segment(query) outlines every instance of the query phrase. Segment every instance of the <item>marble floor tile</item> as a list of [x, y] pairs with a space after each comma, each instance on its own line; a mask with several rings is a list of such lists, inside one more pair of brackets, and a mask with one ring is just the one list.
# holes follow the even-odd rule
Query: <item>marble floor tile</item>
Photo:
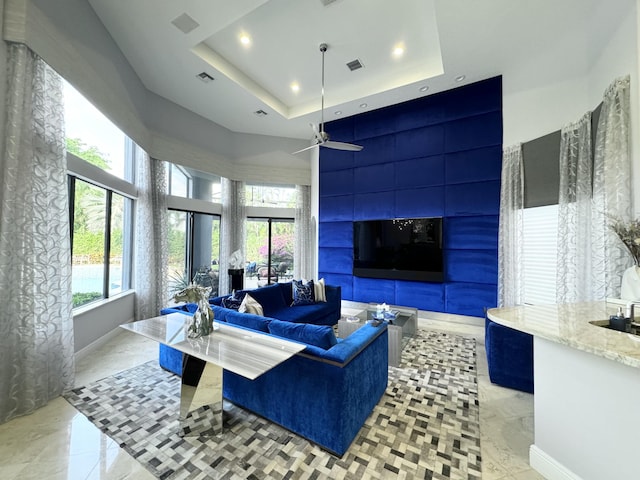
[[[143, 480], [155, 478], [134, 459], [81, 415], [62, 398], [57, 398], [32, 414], [17, 418], [0, 426], [0, 470], [2, 480], [52, 479], [57, 480]], [[474, 325], [419, 318], [419, 327], [474, 337], [477, 341], [477, 360], [483, 480], [538, 480], [543, 478], [530, 468], [528, 462], [528, 449], [533, 440], [533, 396], [490, 384], [484, 346], [484, 328]], [[157, 343], [123, 330], [116, 333], [103, 345], [84, 355], [76, 364], [76, 385], [83, 385], [153, 359], [157, 359], [158, 351]], [[356, 309], [343, 308], [343, 315], [356, 314]]]

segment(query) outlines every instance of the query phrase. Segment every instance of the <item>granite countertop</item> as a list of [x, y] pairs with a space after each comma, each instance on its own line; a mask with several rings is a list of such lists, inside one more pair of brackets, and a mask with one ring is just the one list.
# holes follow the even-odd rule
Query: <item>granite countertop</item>
[[[640, 336], [628, 333], [620, 332], [594, 325], [588, 322], [595, 321], [608, 321], [610, 315], [614, 315], [620, 304], [601, 301], [569, 304], [522, 306], [489, 309], [487, 313], [488, 318], [499, 324], [554, 342], [584, 351], [633, 367], [640, 368]], [[640, 318], [640, 307], [636, 307], [637, 318]]]

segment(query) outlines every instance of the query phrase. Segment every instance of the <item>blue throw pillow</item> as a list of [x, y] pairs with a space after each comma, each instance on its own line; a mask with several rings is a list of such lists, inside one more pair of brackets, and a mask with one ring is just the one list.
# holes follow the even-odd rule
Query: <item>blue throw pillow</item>
[[280, 337], [312, 345], [327, 350], [338, 343], [332, 327], [309, 324], [296, 323], [277, 320], [273, 319], [269, 324], [269, 332]]
[[225, 308], [232, 309], [237, 311], [242, 303], [243, 299], [246, 294], [245, 292], [237, 292], [233, 295], [229, 296], [222, 299], [222, 306]]
[[292, 280], [292, 291], [293, 301], [291, 306], [308, 305], [315, 303], [315, 297], [313, 280], [309, 280], [306, 284], [301, 280]]

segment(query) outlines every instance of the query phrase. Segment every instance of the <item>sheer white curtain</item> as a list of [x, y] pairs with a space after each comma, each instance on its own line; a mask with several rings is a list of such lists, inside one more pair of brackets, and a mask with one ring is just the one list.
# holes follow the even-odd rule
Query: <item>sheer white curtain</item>
[[595, 139], [595, 153], [592, 158], [590, 119], [589, 113], [577, 123], [564, 128], [562, 132], [559, 204], [557, 299], [558, 303], [591, 300], [602, 300], [608, 297], [619, 297], [621, 277], [625, 269], [633, 263], [609, 226], [612, 218], [629, 220], [631, 216], [631, 189], [629, 76], [615, 80], [605, 91]]
[[315, 240], [312, 235], [312, 230], [310, 210], [311, 210], [310, 187], [305, 185], [296, 185], [296, 196], [297, 194], [294, 229], [295, 233], [294, 240], [294, 268], [293, 272], [294, 278], [298, 279], [305, 278], [309, 279], [314, 277], [314, 256], [315, 248], [314, 244]]
[[[219, 295], [230, 293], [231, 287], [229, 276], [227, 272], [230, 267], [229, 262], [229, 258], [234, 251], [240, 250], [242, 254], [241, 258], [245, 259], [245, 250], [244, 245], [245, 241], [246, 219], [245, 182], [231, 180], [223, 177], [221, 180], [222, 210], [220, 240], [219, 282]], [[244, 261], [242, 266], [244, 269]]]
[[556, 302], [561, 303], [595, 300], [602, 284], [593, 266], [602, 265], [602, 252], [592, 250], [593, 235], [592, 224], [592, 169], [593, 163], [591, 125], [591, 112], [587, 112], [578, 122], [565, 126], [561, 131], [559, 174], [558, 234], [557, 239]]
[[166, 197], [167, 186], [166, 181], [166, 171], [164, 162], [151, 158], [141, 147], [136, 146], [136, 182], [138, 190], [138, 198], [136, 202], [135, 259], [136, 319], [150, 318], [159, 315], [161, 309], [166, 305], [168, 298], [168, 216]]
[[593, 221], [594, 227], [599, 234], [594, 242], [595, 249], [601, 253], [602, 263], [593, 266], [599, 276], [598, 298], [619, 297], [621, 280], [624, 270], [634, 263], [614, 233], [609, 227], [612, 218], [630, 220], [632, 215], [631, 196], [630, 118], [630, 77], [626, 76], [615, 80], [605, 91], [597, 129], [593, 173]]
[[10, 44], [8, 49], [6, 142], [4, 154], [0, 159], [1, 184], [0, 189], [0, 289], [5, 299], [0, 318], [0, 423], [19, 415], [30, 413], [74, 386], [74, 349], [71, 282], [70, 238], [62, 87], [61, 78], [35, 54], [23, 45]]
[[498, 260], [498, 306], [510, 306], [522, 304], [524, 292], [524, 274], [522, 266], [523, 258], [523, 226], [524, 186], [522, 148], [521, 144], [504, 148], [502, 169], [499, 229]]

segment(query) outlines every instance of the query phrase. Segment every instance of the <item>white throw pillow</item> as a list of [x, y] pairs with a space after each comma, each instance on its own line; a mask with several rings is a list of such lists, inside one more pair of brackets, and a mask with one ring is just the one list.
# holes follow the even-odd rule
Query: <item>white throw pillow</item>
[[314, 285], [314, 291], [315, 301], [318, 302], [323, 301], [321, 302], [326, 302], [325, 283], [324, 279], [323, 278], [313, 283], [315, 284]]
[[246, 294], [238, 310], [239, 313], [249, 313], [257, 315], [264, 316], [263, 309], [259, 302], [250, 295]]

